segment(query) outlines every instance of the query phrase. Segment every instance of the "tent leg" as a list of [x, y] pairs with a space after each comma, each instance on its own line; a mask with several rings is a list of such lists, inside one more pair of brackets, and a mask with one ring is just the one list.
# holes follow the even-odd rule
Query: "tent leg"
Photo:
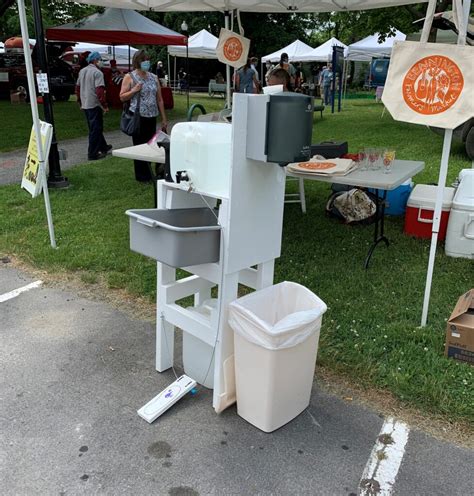
[[433, 220], [432, 234], [426, 282], [423, 306], [421, 324], [422, 327], [426, 327], [429, 304], [436, 250], [440, 221], [443, 199], [444, 189], [446, 181], [453, 130], [445, 130], [442, 154], [436, 198], [435, 209]]
[[174, 56], [174, 91], [176, 91], [177, 90], [179, 86], [177, 86], [176, 81], [177, 76], [176, 65], [176, 56]]
[[[422, 314], [421, 327], [426, 326], [430, 296], [432, 279], [436, 250], [444, 191], [444, 187], [446, 182], [447, 174], [453, 131], [452, 129], [445, 129], [440, 169], [438, 183], [434, 215], [433, 220], [432, 235], [427, 276], [425, 290]], [[462, 13], [463, 17], [457, 40], [458, 45], [465, 45], [468, 22], [468, 13], [470, 12], [471, 0], [464, 0]], [[428, 25], [423, 27], [424, 42], [426, 41], [429, 33]], [[435, 9], [435, 2], [431, 0], [428, 9]]]
[[37, 103], [37, 99], [31, 53], [29, 49], [29, 37], [24, 0], [18, 0], [18, 10], [20, 22], [24, 51], [25, 63], [27, 71], [28, 86], [29, 90], [31, 111], [36, 138], [38, 152], [40, 181], [42, 181], [42, 185], [45, 203], [50, 239], [51, 247], [56, 248], [55, 236], [50, 204], [48, 187], [46, 175], [45, 156], [43, 145], [41, 138], [41, 130]]
[[[227, 63], [226, 68], [226, 106], [229, 110], [230, 109], [232, 105], [231, 98], [231, 74], [230, 67]], [[225, 28], [229, 30], [230, 18], [230, 13], [227, 9], [224, 14], [225, 14]]]

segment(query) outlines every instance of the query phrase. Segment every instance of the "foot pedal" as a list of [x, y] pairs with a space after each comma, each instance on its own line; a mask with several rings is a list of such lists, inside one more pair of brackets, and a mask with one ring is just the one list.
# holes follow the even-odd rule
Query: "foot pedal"
[[196, 386], [197, 382], [184, 374], [173, 383], [166, 388], [145, 405], [137, 411], [138, 415], [149, 423], [151, 423], [160, 416]]

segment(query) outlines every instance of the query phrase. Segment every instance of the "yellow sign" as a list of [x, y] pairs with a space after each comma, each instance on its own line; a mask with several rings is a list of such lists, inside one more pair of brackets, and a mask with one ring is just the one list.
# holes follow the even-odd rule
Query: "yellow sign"
[[[25, 189], [34, 197], [38, 196], [41, 192], [42, 186], [42, 181], [36, 135], [35, 131], [33, 126], [31, 133], [22, 179], [21, 187]], [[52, 125], [46, 122], [40, 121], [41, 140], [45, 159], [45, 167], [52, 139]]]

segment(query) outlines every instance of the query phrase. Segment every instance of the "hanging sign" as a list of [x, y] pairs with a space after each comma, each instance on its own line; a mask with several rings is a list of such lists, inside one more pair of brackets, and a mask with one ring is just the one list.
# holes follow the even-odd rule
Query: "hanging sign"
[[[43, 177], [41, 177], [40, 164], [35, 130], [33, 126], [31, 133], [22, 179], [21, 186], [31, 194], [33, 198], [37, 196], [41, 193], [43, 182]], [[53, 128], [51, 124], [41, 121], [40, 120], [41, 137], [44, 156], [48, 157], [52, 139], [52, 132]], [[45, 171], [43, 175], [45, 176]]]
[[37, 84], [38, 88], [38, 92], [42, 94], [49, 93], [49, 88], [47, 74], [45, 73], [37, 73], [36, 76]]
[[217, 57], [219, 61], [232, 67], [239, 68], [245, 65], [247, 61], [250, 45], [250, 40], [231, 31], [221, 27], [221, 29], [216, 50]]
[[462, 124], [474, 115], [474, 99], [472, 95], [472, 82], [474, 78], [474, 49], [466, 46], [404, 41], [406, 42], [395, 42], [392, 52], [390, 64], [382, 98], [384, 104], [395, 120], [450, 129], [454, 128]]

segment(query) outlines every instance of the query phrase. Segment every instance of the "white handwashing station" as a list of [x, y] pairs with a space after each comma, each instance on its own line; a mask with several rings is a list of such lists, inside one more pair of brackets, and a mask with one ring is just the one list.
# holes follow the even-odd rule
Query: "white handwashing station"
[[[176, 182], [159, 181], [157, 210], [129, 210], [131, 249], [157, 259], [157, 318], [156, 369], [161, 373], [173, 366], [175, 326], [183, 330], [183, 361], [185, 373], [208, 388], [213, 388], [213, 406], [216, 412], [221, 412], [236, 401], [233, 332], [228, 323], [228, 304], [238, 297], [238, 284], [259, 290], [273, 284], [275, 258], [280, 257], [285, 189], [285, 170], [278, 165], [310, 158], [313, 108], [311, 98], [304, 95], [282, 93], [273, 95], [234, 94], [232, 123], [185, 122], [175, 125], [171, 134], [170, 161], [171, 173]], [[187, 308], [179, 305], [178, 300], [193, 296], [194, 304]], [[185, 270], [189, 276], [177, 280], [177, 268]], [[214, 287], [217, 291], [216, 298], [210, 298]]]

